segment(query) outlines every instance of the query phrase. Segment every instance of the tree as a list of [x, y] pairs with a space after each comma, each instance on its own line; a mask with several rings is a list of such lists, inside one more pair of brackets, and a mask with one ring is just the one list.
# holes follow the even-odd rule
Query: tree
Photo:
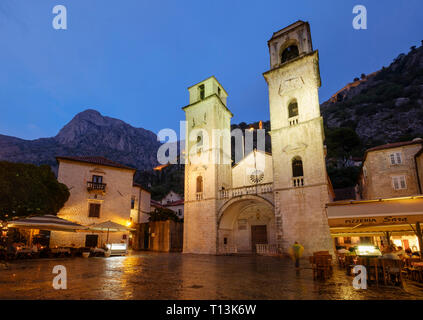
[[14, 217], [24, 217], [32, 215], [41, 215], [50, 214], [55, 215], [64, 205], [68, 199], [70, 194], [67, 186], [57, 181], [55, 176], [49, 165], [44, 165], [38, 166], [30, 164], [12, 163], [4, 161], [0, 161], [0, 220], [9, 220]]
[[177, 216], [175, 212], [169, 209], [165, 208], [156, 208], [153, 212], [149, 213], [150, 216], [149, 221], [153, 222], [154, 221], [163, 221], [172, 220], [178, 222], [182, 220]]

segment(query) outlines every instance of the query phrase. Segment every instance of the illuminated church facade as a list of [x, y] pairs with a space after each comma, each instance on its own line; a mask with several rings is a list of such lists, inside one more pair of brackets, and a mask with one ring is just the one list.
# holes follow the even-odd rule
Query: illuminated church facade
[[214, 131], [230, 131], [232, 114], [227, 105], [227, 92], [215, 77], [211, 77], [189, 88], [189, 105], [183, 108], [186, 115], [186, 150], [196, 149], [204, 161], [194, 161], [194, 156], [187, 151], [185, 159], [184, 253], [210, 254], [255, 252], [261, 248], [278, 253], [286, 253], [296, 240], [304, 246], [305, 254], [325, 250], [333, 251], [333, 244], [330, 233], [326, 211], [326, 204], [331, 201], [330, 183], [326, 172], [323, 124], [318, 95], [320, 84], [319, 59], [318, 52], [313, 50], [309, 24], [301, 20], [273, 34], [268, 43], [270, 58], [270, 70], [263, 74], [269, 90], [272, 154], [254, 150], [233, 166], [231, 162], [231, 135], [223, 135], [216, 140]]

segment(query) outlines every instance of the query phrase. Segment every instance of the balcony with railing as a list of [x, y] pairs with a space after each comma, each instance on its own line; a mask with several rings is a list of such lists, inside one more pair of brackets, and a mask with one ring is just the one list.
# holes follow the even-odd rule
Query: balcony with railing
[[196, 200], [199, 201], [203, 200], [203, 193], [201, 192], [197, 192], [196, 195]]
[[219, 199], [230, 199], [234, 197], [242, 196], [243, 195], [253, 195], [271, 193], [273, 192], [273, 183], [269, 183], [265, 184], [260, 184], [242, 187], [240, 188], [227, 189], [221, 190], [219, 192]]
[[299, 124], [299, 117], [297, 116], [293, 116], [295, 117], [292, 117], [288, 119], [290, 127], [291, 126], [295, 126]]
[[98, 191], [105, 192], [106, 188], [106, 184], [104, 183], [102, 183], [89, 181], [87, 183], [87, 190], [90, 191]]
[[304, 187], [304, 177], [295, 177], [291, 180], [293, 181], [293, 186], [297, 188]]

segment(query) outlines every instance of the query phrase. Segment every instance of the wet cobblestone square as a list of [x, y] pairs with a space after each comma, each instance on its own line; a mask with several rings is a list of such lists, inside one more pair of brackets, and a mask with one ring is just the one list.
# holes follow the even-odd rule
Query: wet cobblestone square
[[[408, 281], [403, 289], [395, 287], [369, 286], [368, 290], [355, 290], [352, 285], [353, 278], [345, 275], [345, 271], [335, 267], [334, 277], [325, 282], [313, 281], [311, 269], [307, 265], [297, 274], [291, 260], [274, 257], [246, 256], [200, 256], [175, 253], [134, 253], [124, 257], [96, 258], [76, 258], [25, 260], [11, 262], [6, 266], [0, 263], [0, 299], [233, 299], [246, 300], [251, 299], [268, 300], [333, 299], [337, 300], [348, 299], [423, 299], [423, 286]], [[52, 281], [55, 276], [52, 272], [54, 265], [64, 265], [67, 271], [67, 290], [53, 290]]]

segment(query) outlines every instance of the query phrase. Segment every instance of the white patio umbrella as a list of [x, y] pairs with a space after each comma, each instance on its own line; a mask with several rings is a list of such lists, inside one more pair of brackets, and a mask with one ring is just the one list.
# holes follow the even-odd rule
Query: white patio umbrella
[[14, 220], [8, 222], [8, 228], [21, 228], [32, 229], [49, 230], [58, 231], [75, 232], [78, 230], [85, 230], [89, 228], [79, 224], [63, 219], [53, 215], [44, 215], [42, 216], [36, 216]]
[[89, 226], [89, 230], [98, 231], [107, 231], [107, 238], [106, 242], [108, 242], [109, 236], [109, 232], [120, 232], [131, 231], [135, 231], [135, 229], [119, 224], [109, 220], [109, 221], [91, 225]]

